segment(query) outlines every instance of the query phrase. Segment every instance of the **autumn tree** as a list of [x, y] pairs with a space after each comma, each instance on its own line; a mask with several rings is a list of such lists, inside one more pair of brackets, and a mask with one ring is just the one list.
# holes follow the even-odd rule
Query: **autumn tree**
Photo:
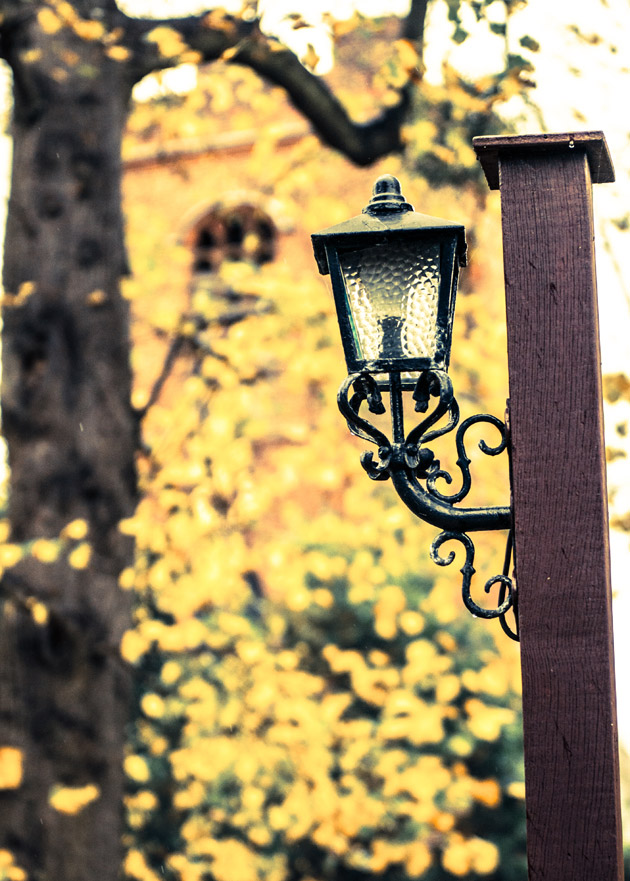
[[[188, 60], [211, 62], [221, 58], [246, 66], [283, 89], [325, 142], [361, 166], [404, 148], [403, 126], [422, 77], [421, 51], [427, 2], [415, 0], [405, 21], [385, 108], [369, 121], [356, 122], [343, 103], [286, 48], [262, 32], [252, 8], [235, 17], [214, 9], [201, 15], [160, 21], [131, 18], [111, 0], [1, 0], [0, 51], [13, 73], [13, 166], [4, 263], [2, 414], [10, 470], [7, 539], [2, 549], [4, 610], [1, 637], [0, 758], [3, 844], [21, 867], [10, 876], [71, 881], [116, 878], [120, 856], [123, 746], [130, 676], [118, 657], [118, 643], [129, 622], [130, 602], [118, 584], [119, 575], [132, 561], [133, 543], [117, 526], [133, 513], [137, 496], [135, 459], [143, 413], [132, 408], [130, 395], [128, 308], [119, 288], [127, 270], [120, 202], [121, 143], [132, 87], [146, 75]], [[486, 110], [501, 89], [496, 80], [484, 96]], [[473, 3], [480, 16], [486, 3]], [[454, 18], [459, 4], [450, 4]]]

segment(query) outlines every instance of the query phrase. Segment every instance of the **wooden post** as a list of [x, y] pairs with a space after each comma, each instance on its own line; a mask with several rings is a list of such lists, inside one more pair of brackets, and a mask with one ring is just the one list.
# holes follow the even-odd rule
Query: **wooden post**
[[473, 142], [491, 188], [501, 188], [508, 345], [516, 578], [519, 600], [522, 670], [529, 881], [621, 881], [623, 876], [606, 487], [599, 338], [594, 261], [591, 184], [615, 179], [602, 132], [571, 134], [476, 138]]

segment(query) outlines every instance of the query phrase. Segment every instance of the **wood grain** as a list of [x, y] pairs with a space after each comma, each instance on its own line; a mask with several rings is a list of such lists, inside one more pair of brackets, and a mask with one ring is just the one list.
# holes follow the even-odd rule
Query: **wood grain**
[[499, 151], [508, 333], [514, 522], [521, 639], [529, 879], [533, 881], [618, 881], [623, 877], [606, 487], [599, 342], [594, 261], [590, 171], [587, 151], [570, 147], [545, 151], [538, 145], [529, 152], [521, 143], [517, 152]]

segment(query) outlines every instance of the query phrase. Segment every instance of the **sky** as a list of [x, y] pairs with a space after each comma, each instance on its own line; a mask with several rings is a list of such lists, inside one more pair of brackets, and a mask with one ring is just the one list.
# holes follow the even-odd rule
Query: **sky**
[[[536, 88], [531, 95], [532, 105], [515, 98], [502, 111], [519, 132], [554, 131], [602, 130], [606, 136], [616, 170], [617, 182], [594, 187], [594, 198], [603, 372], [630, 371], [630, 232], [621, 232], [616, 224], [630, 213], [630, 122], [624, 108], [630, 88], [630, 22], [630, 6], [626, 0], [591, 0], [587, 4], [570, 0], [531, 0], [509, 18], [506, 41], [490, 36], [486, 25], [477, 25], [472, 12], [464, 22], [473, 37], [456, 48], [449, 41], [450, 29], [444, 0], [432, 0], [427, 30], [427, 78], [439, 82], [443, 60], [465, 72], [477, 75], [501, 65], [505, 49], [524, 54], [518, 40], [527, 33], [540, 42], [540, 51], [534, 54]], [[332, 10], [337, 18], [349, 17], [355, 9], [366, 15], [407, 12], [409, 0], [259, 0], [264, 27], [289, 42], [298, 53], [313, 41], [321, 58], [322, 73], [334, 61], [326, 15]], [[630, 642], [624, 636], [630, 616], [630, 542], [626, 533], [611, 532], [617, 669], [630, 669]], [[209, 8], [207, 3], [184, 0], [118, 0], [127, 14], [155, 17], [187, 14]], [[610, 464], [608, 474], [613, 513], [630, 511], [630, 457]], [[622, 446], [614, 426], [630, 418], [630, 401], [607, 409], [607, 439], [612, 446]], [[624, 741], [630, 745], [630, 690], [619, 689], [620, 730]], [[0, 144], [0, 201], [7, 196], [7, 171], [10, 160], [10, 146], [6, 137]], [[299, 10], [313, 27], [294, 30], [287, 24], [286, 15]], [[489, 7], [489, 17], [498, 23], [505, 21], [505, 4], [498, 0]], [[232, 11], [239, 11], [243, 0], [227, 0], [222, 5]], [[192, 73], [174, 74], [174, 83], [185, 83]]]

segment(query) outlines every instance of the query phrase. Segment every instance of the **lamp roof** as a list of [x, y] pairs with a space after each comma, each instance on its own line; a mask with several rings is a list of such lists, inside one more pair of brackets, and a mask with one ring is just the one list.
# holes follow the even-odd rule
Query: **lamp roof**
[[324, 275], [329, 273], [325, 244], [330, 243], [336, 246], [351, 243], [351, 237], [366, 235], [386, 239], [399, 234], [407, 235], [423, 231], [430, 232], [442, 231], [455, 233], [457, 237], [457, 255], [461, 266], [466, 264], [466, 249], [465, 230], [464, 225], [415, 212], [412, 206], [402, 197], [400, 184], [396, 178], [391, 175], [383, 175], [375, 182], [372, 199], [361, 214], [341, 223], [325, 229], [311, 236], [315, 257], [320, 273]]

